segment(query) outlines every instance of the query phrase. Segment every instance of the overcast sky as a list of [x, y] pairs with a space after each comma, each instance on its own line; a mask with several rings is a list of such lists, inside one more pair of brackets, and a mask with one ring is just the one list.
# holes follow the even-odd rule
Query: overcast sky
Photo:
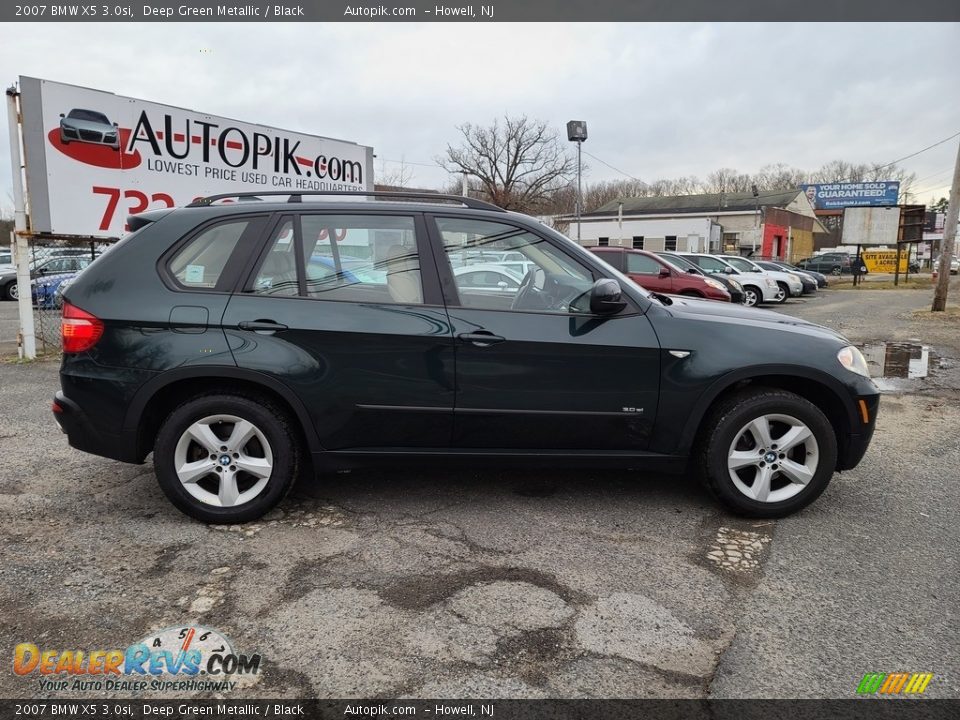
[[[590, 136], [583, 149], [630, 175], [646, 180], [692, 174], [703, 177], [720, 166], [751, 172], [776, 161], [811, 170], [831, 160], [890, 162], [960, 131], [960, 24], [480, 24], [157, 24], [50, 24], [5, 26], [0, 60], [5, 86], [22, 74], [81, 85], [248, 121], [373, 145], [377, 170], [395, 171], [403, 159], [414, 173], [409, 184], [435, 188], [448, 182], [446, 172], [430, 165], [458, 135], [456, 126], [465, 122], [484, 124], [506, 113], [548, 120], [560, 134], [567, 119], [586, 120]], [[917, 174], [920, 201], [948, 193], [957, 139], [902, 163]], [[0, 206], [11, 206], [7, 134], [0, 144]], [[588, 181], [624, 177], [589, 157]]]

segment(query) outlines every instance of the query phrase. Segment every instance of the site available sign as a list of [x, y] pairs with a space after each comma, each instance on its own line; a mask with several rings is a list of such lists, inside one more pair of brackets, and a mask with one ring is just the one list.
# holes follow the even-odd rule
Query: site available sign
[[20, 80], [24, 151], [32, 231], [42, 233], [98, 237], [120, 237], [126, 230], [126, 216], [150, 210], [185, 205], [198, 198], [220, 193], [255, 191], [291, 192], [373, 190], [373, 148], [359, 144], [233, 120], [102, 91], [21, 76]]
[[815, 210], [821, 210], [842, 209], [847, 207], [870, 206], [892, 206], [898, 204], [899, 192], [899, 181], [878, 181], [874, 182], [806, 184], [800, 186], [813, 206]]

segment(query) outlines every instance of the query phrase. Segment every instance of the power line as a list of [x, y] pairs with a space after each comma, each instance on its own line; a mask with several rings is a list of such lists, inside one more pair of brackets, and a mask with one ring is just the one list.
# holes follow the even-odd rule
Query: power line
[[[917, 151], [880, 166], [870, 168], [871, 172], [877, 172], [893, 166], [904, 160], [914, 157], [960, 136], [960, 131], [952, 135]], [[598, 157], [583, 150], [583, 153], [621, 174], [642, 184], [647, 185], [645, 182], [616, 167], [611, 165]], [[782, 190], [778, 191], [772, 191], [762, 192], [755, 196], [759, 199], [779, 195], [788, 190]], [[847, 182], [854, 181], [849, 177], [825, 181], [830, 183]], [[928, 179], [947, 171], [942, 172], [927, 176], [921, 179]], [[925, 189], [920, 191], [908, 191], [916, 194], [927, 191]], [[806, 183], [809, 184], [824, 184], [822, 183]]]
[[434, 167], [443, 168], [443, 166], [435, 163], [430, 163], [420, 162], [405, 160], [394, 160], [383, 158], [376, 158], [384, 162], [388, 162], [400, 164], [415, 165], [426, 167]]
[[631, 179], [644, 185], [648, 185], [643, 181], [619, 169], [596, 156], [586, 151], [581, 151], [586, 155], [613, 170]]
[[945, 143], [954, 138], [960, 136], [960, 131], [952, 135], [927, 147], [886, 164], [878, 167], [874, 170], [880, 170], [894, 165], [902, 161], [916, 156], [933, 148]]

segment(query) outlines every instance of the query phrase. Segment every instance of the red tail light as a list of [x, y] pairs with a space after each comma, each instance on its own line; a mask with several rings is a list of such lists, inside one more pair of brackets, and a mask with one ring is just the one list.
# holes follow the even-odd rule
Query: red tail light
[[102, 335], [104, 327], [103, 322], [93, 315], [67, 302], [63, 302], [62, 329], [63, 353], [78, 353], [86, 351], [95, 345]]

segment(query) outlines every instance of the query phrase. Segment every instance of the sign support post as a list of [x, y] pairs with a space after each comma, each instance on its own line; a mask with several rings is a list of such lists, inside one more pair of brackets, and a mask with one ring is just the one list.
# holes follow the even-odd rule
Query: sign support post
[[26, 209], [22, 167], [22, 159], [20, 139], [20, 117], [18, 105], [19, 94], [15, 86], [6, 90], [15, 217], [15, 228], [11, 236], [11, 249], [17, 272], [18, 306], [20, 325], [18, 344], [20, 357], [31, 360], [36, 358], [36, 343], [30, 284], [29, 249], [27, 238]]

